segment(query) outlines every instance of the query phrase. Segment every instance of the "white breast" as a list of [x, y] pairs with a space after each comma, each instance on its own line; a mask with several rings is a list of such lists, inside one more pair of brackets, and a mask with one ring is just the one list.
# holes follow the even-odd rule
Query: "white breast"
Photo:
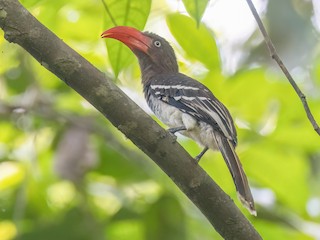
[[179, 109], [168, 104], [152, 96], [151, 95], [148, 102], [149, 106], [156, 116], [164, 123], [171, 128], [183, 126], [182, 115], [183, 114]]
[[191, 138], [199, 144], [203, 146], [206, 146], [212, 149], [216, 149], [216, 144], [214, 136], [214, 131], [212, 127], [208, 124], [204, 122], [198, 122], [195, 118], [188, 114], [184, 113], [177, 108], [170, 105], [152, 96], [150, 96], [148, 103], [151, 109], [158, 118], [165, 124], [169, 127], [172, 128], [178, 127], [185, 126], [187, 130], [185, 131], [180, 131], [180, 133], [186, 136]]

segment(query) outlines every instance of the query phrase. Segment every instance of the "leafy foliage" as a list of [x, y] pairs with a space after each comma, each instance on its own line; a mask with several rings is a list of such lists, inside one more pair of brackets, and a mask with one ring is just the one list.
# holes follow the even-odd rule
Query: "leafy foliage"
[[[87, 103], [22, 50], [5, 41], [1, 31], [0, 44], [0, 77], [0, 239], [124, 239], [222, 239], [202, 215], [177, 189], [172, 182], [133, 145], [129, 142]], [[219, 36], [207, 25], [199, 22], [208, 1], [183, 1], [191, 17], [172, 12], [164, 2], [151, 5], [151, 1], [119, 0], [104, 0], [114, 20], [118, 25], [129, 25], [143, 30], [148, 18], [148, 30], [152, 31], [153, 23], [161, 18], [167, 26], [178, 44], [172, 43], [177, 52], [182, 71], [186, 70], [188, 74], [199, 67], [200, 73], [194, 77], [206, 84], [230, 110], [238, 127], [239, 145], [237, 150], [253, 189], [257, 203], [258, 217], [249, 219], [265, 239], [315, 239], [319, 232], [310, 230], [313, 225], [319, 228], [320, 213], [317, 209], [320, 203], [320, 190], [319, 137], [314, 133], [297, 97], [283, 76], [271, 70], [268, 62], [257, 64], [263, 45], [243, 45], [249, 53], [248, 59], [231, 77], [220, 74], [220, 65], [224, 64], [219, 55], [219, 50], [223, 43], [216, 40]], [[111, 40], [106, 42], [107, 48], [99, 37], [103, 30], [114, 26], [101, 1], [45, 1], [23, 0], [23, 4], [45, 25], [100, 69], [112, 69], [116, 76], [122, 71], [130, 83], [125, 86], [141, 98], [139, 71], [136, 65], [131, 65], [135, 57], [123, 45]], [[316, 118], [320, 119], [318, 108], [320, 103], [319, 90], [320, 65], [318, 58], [310, 58], [308, 68], [300, 67], [295, 75], [307, 96]], [[232, 179], [219, 153], [207, 152], [200, 164], [238, 204]], [[288, 1], [274, 7], [278, 1], [271, 1], [266, 21], [276, 11], [284, 12], [290, 4], [291, 20], [280, 25], [291, 25], [276, 32], [300, 31], [304, 29], [295, 27], [295, 21], [301, 22], [301, 8], [295, 7]], [[300, 60], [300, 55], [295, 54], [295, 49], [303, 47], [303, 42], [288, 38], [282, 33], [282, 39], [286, 44], [278, 49], [293, 53], [296, 62]], [[194, 156], [201, 150], [193, 141], [182, 138], [179, 142]], [[306, 40], [311, 51], [318, 48], [318, 43]], [[304, 24], [315, 31], [313, 25], [306, 20], [310, 15], [304, 15]], [[309, 81], [300, 76], [301, 72], [310, 77]], [[269, 29], [275, 28], [274, 22], [270, 20]]]
[[[107, 14], [106, 19], [104, 22], [104, 28], [108, 29], [115, 26], [115, 25], [120, 26], [131, 26], [141, 30], [143, 29], [145, 25], [150, 12], [151, 0], [139, 1], [141, 0], [102, 0], [104, 4]], [[107, 41], [106, 44], [111, 65], [116, 78], [122, 69], [129, 66], [133, 59], [133, 55], [131, 53], [124, 45], [117, 41]]]
[[[170, 30], [173, 35], [178, 42], [181, 46], [187, 53], [190, 57], [196, 59], [204, 64], [208, 69], [213, 70], [219, 68], [219, 57], [215, 41], [212, 35], [208, 29], [204, 25], [200, 25], [197, 29], [196, 22], [192, 19], [184, 15], [178, 14], [171, 14], [167, 16], [167, 23]], [[191, 35], [193, 37], [187, 37]]]
[[209, 1], [207, 0], [183, 0], [184, 5], [190, 16], [191, 16], [196, 20], [197, 24], [197, 26], [199, 26], [203, 14]]

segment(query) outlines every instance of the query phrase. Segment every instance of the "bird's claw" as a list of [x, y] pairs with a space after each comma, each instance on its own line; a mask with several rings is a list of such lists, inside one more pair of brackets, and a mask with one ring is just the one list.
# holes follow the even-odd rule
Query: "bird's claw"
[[203, 155], [207, 152], [208, 148], [209, 147], [205, 147], [195, 158], [196, 161], [199, 162]]
[[168, 130], [169, 134], [173, 137], [173, 143], [176, 142], [177, 138], [177, 136], [169, 130], [169, 132]]

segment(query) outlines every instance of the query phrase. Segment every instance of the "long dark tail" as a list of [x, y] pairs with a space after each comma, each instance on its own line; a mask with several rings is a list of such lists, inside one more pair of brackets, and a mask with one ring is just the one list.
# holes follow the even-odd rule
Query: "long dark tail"
[[232, 176], [237, 190], [238, 196], [243, 205], [248, 209], [251, 214], [256, 216], [256, 211], [254, 205], [254, 201], [250, 189], [246, 175], [243, 169], [240, 161], [235, 151], [234, 146], [231, 141], [223, 136], [216, 133], [215, 138], [220, 151], [221, 152], [226, 163]]

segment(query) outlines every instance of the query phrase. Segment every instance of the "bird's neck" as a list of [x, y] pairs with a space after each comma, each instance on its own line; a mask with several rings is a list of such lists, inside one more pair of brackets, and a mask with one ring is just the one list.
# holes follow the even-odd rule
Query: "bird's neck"
[[142, 82], [145, 86], [150, 84], [153, 78], [154, 80], [157, 75], [163, 74], [167, 74], [178, 73], [179, 71], [177, 62], [175, 58], [171, 59], [161, 59], [157, 61], [154, 61], [150, 56], [146, 55], [142, 55], [136, 54], [138, 58], [141, 71], [142, 78]]
[[163, 71], [162, 71], [153, 64], [150, 64], [141, 66], [141, 64], [140, 63], [141, 73], [141, 77], [143, 85], [149, 85], [151, 82], [153, 78], [154, 80], [156, 76], [165, 72]]

